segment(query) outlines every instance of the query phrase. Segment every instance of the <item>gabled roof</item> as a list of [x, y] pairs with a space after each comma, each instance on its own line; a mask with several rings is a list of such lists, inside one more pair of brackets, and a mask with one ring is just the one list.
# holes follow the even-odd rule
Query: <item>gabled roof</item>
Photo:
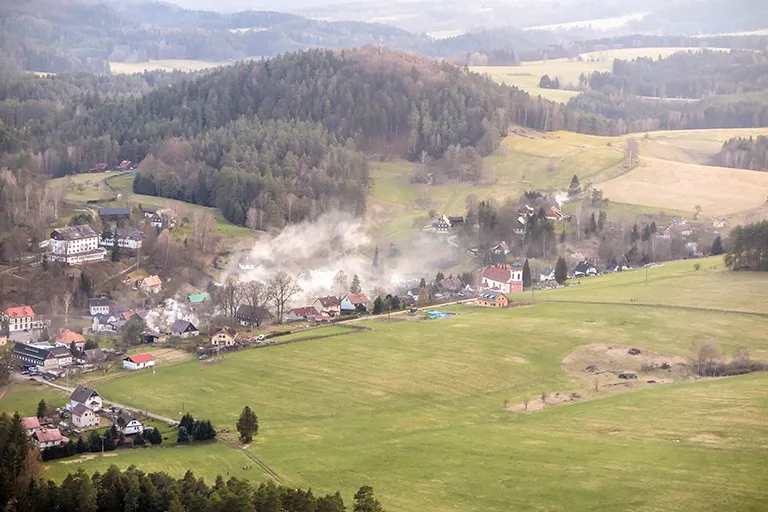
[[340, 306], [340, 300], [335, 296], [328, 296], [324, 297], [319, 297], [315, 302], [320, 302], [321, 306], [325, 308], [334, 307]]
[[254, 319], [263, 320], [268, 318], [272, 316], [269, 311], [262, 307], [256, 307], [248, 305], [242, 305], [237, 308], [236, 317], [240, 317]]
[[144, 285], [152, 287], [161, 285], [163, 283], [158, 275], [153, 275], [143, 279], [142, 282]]
[[362, 304], [366, 304], [370, 301], [364, 293], [349, 293], [346, 298], [349, 302], [354, 305]]
[[33, 435], [38, 441], [42, 443], [60, 441], [64, 442], [65, 438], [61, 433], [58, 428], [53, 429], [41, 430], [34, 433]]
[[547, 276], [551, 275], [554, 271], [554, 269], [553, 268], [548, 266], [541, 270], [540, 275], [544, 275]]
[[144, 233], [140, 231], [131, 229], [121, 228], [116, 228], [114, 225], [111, 229], [112, 233], [117, 235], [117, 239], [129, 240], [133, 240], [138, 241], [144, 239]]
[[42, 348], [22, 343], [16, 343], [13, 349], [13, 353], [18, 355], [43, 361], [53, 356], [51, 352], [50, 348]]
[[[503, 283], [507, 283], [512, 282], [513, 273], [510, 265], [500, 267], [498, 266], [489, 266], [484, 269], [480, 277], [493, 281]], [[511, 268], [505, 268], [509, 266]]]
[[155, 359], [153, 355], [148, 353], [143, 353], [139, 354], [134, 354], [123, 359], [128, 360], [136, 364], [149, 362]]
[[90, 411], [90, 409], [82, 404], [83, 403], [79, 403], [73, 408], [72, 413], [72, 415], [81, 417], [82, 416], [88, 411]]
[[91, 363], [98, 363], [106, 361], [106, 355], [102, 349], [98, 348], [88, 349], [84, 351], [85, 360]]
[[40, 429], [41, 427], [38, 417], [26, 417], [22, 419], [22, 425], [25, 430]]
[[81, 385], [78, 385], [75, 389], [71, 394], [69, 398], [73, 401], [81, 403], [85, 403], [88, 399], [95, 395], [96, 396], [100, 396], [95, 390]]
[[5, 312], [8, 317], [13, 318], [26, 317], [35, 316], [33, 309], [27, 305], [22, 306], [6, 308]]
[[596, 267], [587, 261], [582, 261], [575, 266], [574, 272], [580, 272], [585, 273], [591, 269], [593, 269]]
[[111, 315], [101, 314], [97, 314], [92, 318], [96, 319], [99, 324], [101, 324], [105, 325], [110, 322], [110, 318], [114, 318], [115, 317]]
[[109, 306], [110, 303], [108, 298], [104, 297], [101, 297], [97, 298], [91, 298], [89, 301], [89, 306], [92, 307], [102, 307]]
[[236, 329], [232, 328], [221, 328], [216, 331], [211, 335], [214, 336], [221, 334], [225, 334], [229, 336], [234, 338], [238, 335], [238, 331]]
[[147, 316], [148, 312], [144, 310], [129, 310], [131, 311], [126, 311], [121, 314], [122, 318], [127, 321], [128, 320], [134, 316], [138, 316], [139, 318], [143, 319]]
[[303, 317], [311, 316], [315, 316], [319, 313], [316, 308], [312, 306], [307, 306], [291, 309], [290, 313], [296, 316]]
[[89, 225], [86, 224], [80, 225], [54, 229], [50, 237], [59, 240], [69, 240], [67, 241], [78, 240], [89, 238], [98, 237], [98, 234]]
[[72, 355], [69, 350], [70, 349], [60, 346], [58, 347], [53, 347], [47, 350], [53, 355], [53, 356], [57, 358], [68, 357], [72, 357]]
[[172, 332], [176, 332], [183, 333], [187, 332], [196, 331], [197, 327], [189, 321], [178, 319], [171, 325], [170, 330]]
[[99, 216], [112, 215], [130, 215], [130, 211], [129, 208], [120, 207], [114, 208], [108, 207], [99, 208]]
[[122, 427], [124, 427], [129, 424], [133, 421], [137, 421], [135, 417], [127, 411], [123, 410], [119, 415], [116, 423]]
[[69, 330], [65, 330], [59, 335], [56, 341], [62, 343], [69, 345], [73, 342], [77, 344], [85, 343], [85, 338], [80, 334], [76, 332]]

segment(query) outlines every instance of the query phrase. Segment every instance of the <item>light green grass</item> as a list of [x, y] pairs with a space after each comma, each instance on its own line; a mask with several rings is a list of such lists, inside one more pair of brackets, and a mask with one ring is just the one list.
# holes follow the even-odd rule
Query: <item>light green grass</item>
[[[712, 381], [681, 382], [525, 414], [503, 411], [505, 399], [515, 403], [544, 391], [561, 392], [584, 388], [583, 379], [563, 372], [561, 359], [577, 347], [591, 343], [634, 346], [672, 356], [689, 356], [693, 342], [713, 338], [719, 340], [728, 355], [745, 345], [755, 358], [768, 359], [764, 333], [768, 327], [768, 316], [690, 309], [682, 306], [749, 310], [749, 304], [765, 290], [765, 280], [738, 273], [704, 271], [715, 261], [702, 260], [703, 268], [696, 274], [690, 261], [662, 268], [649, 279], [648, 293], [667, 298], [673, 307], [646, 306], [628, 302], [635, 296], [632, 272], [593, 280], [576, 288], [538, 294], [535, 307], [500, 310], [455, 306], [456, 317], [438, 321], [407, 320], [389, 323], [367, 322], [375, 331], [238, 353], [214, 365], [184, 363], [105, 383], [99, 392], [176, 418], [183, 404], [194, 413], [207, 415], [221, 428], [232, 428], [243, 405], [256, 409], [262, 429], [251, 451], [283, 474], [291, 485], [310, 486], [321, 491], [340, 489], [346, 496], [364, 482], [374, 486], [387, 507], [394, 510], [615, 510], [623, 506], [633, 510], [711, 510], [730, 505], [742, 510], [757, 510], [768, 501], [768, 490], [760, 485], [768, 432], [768, 374]], [[625, 305], [589, 304], [613, 296], [627, 296]], [[717, 291], [701, 299], [704, 289]], [[584, 300], [565, 303], [548, 300]]]
[[112, 189], [104, 183], [108, 178], [115, 179], [119, 176], [124, 177], [126, 173], [119, 174], [115, 172], [102, 172], [100, 173], [84, 173], [67, 176], [50, 180], [45, 186], [50, 187], [61, 186], [66, 187], [66, 193], [65, 200], [73, 202], [83, 202], [109, 199], [115, 196]]
[[11, 414], [18, 412], [22, 417], [35, 416], [38, 404], [41, 399], [45, 399], [47, 404], [56, 407], [63, 406], [67, 401], [67, 395], [63, 392], [49, 386], [28, 380], [13, 384], [0, 398], [0, 412], [5, 412]]

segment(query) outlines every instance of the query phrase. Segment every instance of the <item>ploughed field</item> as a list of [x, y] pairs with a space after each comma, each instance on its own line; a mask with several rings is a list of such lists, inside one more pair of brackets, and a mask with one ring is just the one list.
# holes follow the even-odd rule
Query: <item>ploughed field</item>
[[[757, 374], [719, 379], [695, 379], [687, 376], [686, 363], [696, 342], [717, 339], [727, 358], [745, 346], [754, 359], [768, 361], [768, 307], [761, 299], [768, 276], [725, 271], [719, 258], [701, 260], [697, 271], [689, 260], [650, 269], [646, 286], [644, 270], [583, 280], [578, 287], [535, 293], [536, 305], [496, 310], [466, 305], [447, 308], [457, 316], [438, 321], [403, 316], [365, 322], [374, 330], [231, 354], [214, 363], [184, 362], [104, 382], [98, 389], [105, 397], [171, 417], [179, 417], [182, 410], [211, 419], [229, 440], [242, 407], [249, 404], [259, 416], [260, 433], [245, 452], [222, 443], [190, 447], [137, 450], [49, 464], [48, 476], [61, 479], [71, 469], [102, 470], [110, 464], [165, 470], [179, 476], [188, 468], [209, 478], [226, 471], [251, 479], [269, 479], [265, 470], [240, 470], [256, 457], [286, 484], [351, 495], [362, 484], [371, 484], [388, 510], [408, 511], [607, 510], [764, 510], [768, 505], [765, 464], [768, 454], [768, 374]], [[638, 381], [626, 382], [611, 374], [595, 375], [582, 371], [588, 362], [602, 369], [636, 371]], [[638, 366], [650, 359], [671, 364], [670, 370], [643, 373]], [[627, 356], [628, 347], [640, 348], [640, 356]], [[0, 403], [5, 410], [13, 392]], [[530, 300], [529, 293], [511, 299]]]

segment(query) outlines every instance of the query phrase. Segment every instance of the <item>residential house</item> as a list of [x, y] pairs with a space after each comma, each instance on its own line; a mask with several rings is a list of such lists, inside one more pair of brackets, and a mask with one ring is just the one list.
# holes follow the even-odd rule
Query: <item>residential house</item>
[[130, 219], [130, 209], [126, 207], [118, 207], [114, 208], [108, 207], [99, 208], [99, 216], [104, 223], [109, 222], [116, 222], [125, 221]]
[[510, 250], [509, 246], [508, 245], [505, 241], [501, 241], [500, 243], [490, 249], [493, 254], [498, 255], [505, 255], [509, 254]]
[[62, 346], [56, 346], [48, 349], [55, 359], [58, 367], [61, 368], [72, 365], [73, 363], [73, 356], [69, 349]]
[[67, 366], [72, 364], [72, 355], [69, 350], [62, 347], [55, 347], [45, 344], [34, 344], [16, 343], [11, 354], [12, 360], [18, 365], [27, 368], [37, 367], [40, 372]]
[[77, 427], [85, 428], [86, 427], [99, 426], [100, 422], [99, 416], [96, 415], [93, 410], [90, 409], [82, 404], [77, 404], [72, 410], [72, 424]]
[[102, 398], [97, 391], [86, 386], [78, 385], [69, 397], [70, 401], [70, 408], [73, 408], [79, 404], [95, 411], [102, 410], [103, 402]]
[[106, 362], [106, 353], [102, 349], [98, 348], [88, 349], [84, 351], [84, 359], [87, 364], [100, 364]]
[[439, 284], [441, 289], [446, 292], [452, 293], [456, 293], [462, 291], [465, 287], [464, 283], [457, 277], [453, 276], [441, 280]]
[[24, 331], [35, 329], [39, 329], [43, 327], [42, 321], [38, 319], [35, 313], [31, 307], [27, 305], [7, 308], [4, 312], [3, 316], [8, 322], [9, 333]]
[[367, 311], [369, 300], [364, 293], [350, 293], [342, 299], [340, 307], [342, 312], [354, 312], [360, 310]]
[[51, 260], [65, 263], [71, 265], [104, 260], [106, 255], [106, 250], [99, 247], [99, 235], [88, 225], [79, 225], [69, 227], [54, 229], [50, 236]]
[[150, 219], [151, 219], [153, 215], [157, 212], [157, 208], [147, 207], [142, 206], [141, 209], [142, 214], [145, 218]]
[[104, 315], [109, 315], [110, 311], [110, 302], [108, 298], [104, 297], [97, 298], [90, 298], [89, 303], [90, 315], [93, 316], [101, 314]]
[[314, 320], [321, 313], [313, 306], [306, 306], [304, 307], [294, 308], [287, 313], [284, 317], [284, 322], [306, 321], [310, 321]]
[[78, 350], [84, 350], [85, 344], [85, 339], [82, 334], [69, 330], [64, 330], [57, 337], [55, 342], [56, 346], [63, 347], [70, 350], [73, 342]]
[[31, 436], [32, 444], [42, 451], [47, 448], [56, 447], [69, 442], [68, 438], [62, 435], [58, 428], [53, 429], [40, 429]]
[[109, 234], [105, 237], [103, 232], [98, 239], [101, 246], [110, 247], [114, 246], [115, 242], [117, 243], [118, 247], [134, 250], [134, 251], [140, 249], [142, 245], [142, 241], [144, 237], [144, 233], [136, 230], [124, 228], [117, 228], [113, 226]]
[[522, 269], [517, 268], [513, 269], [511, 265], [507, 264], [499, 264], [486, 267], [481, 273], [480, 278], [480, 287], [504, 293], [515, 293], [523, 291]]
[[123, 367], [129, 370], [138, 370], [147, 368], [155, 366], [155, 357], [148, 353], [143, 353], [141, 354], [137, 354], [125, 357], [123, 360]]
[[121, 313], [119, 318], [127, 322], [129, 320], [134, 316], [137, 316], [142, 319], [145, 319], [149, 312], [145, 310], [129, 310]]
[[125, 435], [133, 435], [143, 432], [144, 428], [143, 424], [131, 414], [127, 411], [121, 411], [115, 424], [118, 430]]
[[206, 292], [195, 294], [189, 294], [187, 297], [188, 302], [192, 304], [200, 304], [205, 302], [210, 301], [210, 295]]
[[324, 313], [331, 317], [334, 317], [339, 315], [341, 311], [341, 303], [338, 297], [334, 296], [327, 296], [323, 297], [319, 297], [311, 304], [322, 313]]
[[541, 270], [539, 276], [539, 282], [555, 281], [555, 271], [553, 267], [548, 266]]
[[262, 307], [256, 307], [248, 305], [240, 305], [236, 312], [236, 320], [240, 325], [247, 326], [254, 326], [258, 327], [273, 318], [269, 311]]
[[446, 232], [450, 231], [451, 227], [451, 223], [448, 217], [444, 215], [440, 215], [437, 219], [434, 220], [431, 227], [434, 231], [441, 232]]
[[211, 336], [211, 344], [215, 346], [220, 346], [229, 347], [235, 345], [238, 333], [236, 329], [230, 328], [222, 328]]
[[150, 294], [156, 294], [161, 292], [162, 288], [162, 281], [158, 275], [152, 275], [139, 281], [139, 289], [144, 292]]
[[157, 210], [156, 210], [149, 220], [152, 226], [158, 229], [167, 228], [169, 229], [175, 226], [178, 216], [176, 212], [169, 208], [162, 208]]
[[577, 264], [573, 272], [573, 277], [575, 278], [593, 276], [598, 274], [598, 270], [593, 264], [586, 260], [584, 260]]
[[491, 307], [505, 307], [509, 305], [509, 301], [505, 294], [501, 292], [497, 291], [485, 291], [476, 296], [475, 303], [482, 306]]
[[117, 331], [117, 326], [116, 324], [117, 318], [112, 315], [98, 314], [93, 317], [91, 327], [91, 331], [94, 333], [108, 333]]
[[557, 205], [554, 205], [549, 208], [545, 214], [545, 218], [548, 220], [561, 222], [562, 221], [566, 221], [570, 220], [570, 216], [563, 213]]
[[249, 258], [251, 257], [247, 255], [239, 259], [238, 266], [241, 271], [249, 271], [255, 269], [255, 263]]
[[189, 321], [178, 319], [172, 324], [170, 328], [170, 332], [171, 336], [174, 336], [184, 338], [194, 337], [199, 335], [199, 331], [197, 327]]
[[22, 419], [22, 426], [25, 431], [27, 437], [31, 437], [34, 433], [42, 429], [38, 417], [26, 417]]

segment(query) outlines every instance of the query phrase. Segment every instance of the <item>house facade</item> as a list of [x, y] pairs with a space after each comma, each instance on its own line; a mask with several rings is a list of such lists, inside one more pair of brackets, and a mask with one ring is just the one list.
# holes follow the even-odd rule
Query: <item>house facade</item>
[[77, 404], [72, 410], [72, 422], [74, 426], [84, 428], [96, 426], [100, 425], [100, 419], [93, 411], [82, 404]]
[[178, 216], [175, 211], [169, 208], [162, 208], [155, 211], [149, 219], [150, 224], [157, 229], [161, 229], [165, 227], [170, 229], [175, 226]]
[[256, 307], [248, 305], [240, 305], [236, 312], [236, 321], [243, 326], [254, 326], [258, 327], [272, 318], [272, 316], [269, 311], [262, 307]]
[[442, 215], [433, 221], [432, 226], [432, 230], [439, 232], [446, 232], [450, 231], [451, 227], [451, 223], [449, 217]]
[[105, 237], [103, 232], [99, 237], [99, 242], [101, 246], [112, 247], [116, 242], [119, 247], [133, 250], [137, 250], [141, 248], [144, 235], [145, 234], [140, 231], [112, 227], [110, 236]]
[[103, 403], [102, 397], [95, 390], [85, 386], [78, 385], [70, 395], [70, 408], [74, 409], [79, 404], [84, 406], [94, 411], [98, 411], [102, 409]]
[[197, 336], [199, 335], [199, 330], [195, 325], [188, 321], [179, 319], [174, 322], [170, 328], [170, 334], [177, 337], [186, 338]]
[[546, 267], [540, 271], [539, 277], [539, 281], [542, 282], [555, 281], [555, 270], [551, 267]]
[[476, 296], [475, 303], [481, 306], [490, 307], [505, 307], [509, 305], [509, 301], [505, 294], [500, 292], [494, 291], [485, 291]]
[[43, 323], [37, 317], [31, 306], [26, 305], [8, 308], [4, 312], [4, 316], [8, 321], [9, 333], [43, 328]]
[[69, 350], [73, 342], [78, 350], [84, 350], [85, 346], [85, 338], [80, 334], [76, 332], [69, 330], [65, 330], [60, 333], [56, 339], [55, 343], [57, 347], [63, 347]]
[[22, 426], [24, 430], [27, 437], [31, 437], [34, 433], [42, 429], [38, 417], [26, 417], [22, 419]]
[[131, 414], [126, 411], [122, 411], [119, 415], [115, 424], [118, 430], [125, 435], [134, 435], [143, 432], [144, 428], [143, 424]]
[[138, 370], [147, 368], [155, 366], [155, 359], [153, 355], [146, 353], [124, 357], [123, 362], [123, 367], [129, 370]]
[[53, 429], [42, 429], [34, 433], [31, 437], [32, 444], [41, 450], [62, 445], [68, 443], [69, 439], [61, 434], [58, 428]]
[[215, 346], [223, 346], [227, 347], [234, 346], [236, 343], [237, 333], [236, 329], [229, 329], [222, 329], [215, 333], [211, 337], [211, 344]]
[[32, 344], [16, 343], [11, 354], [12, 360], [18, 365], [27, 368], [31, 368], [36, 367], [39, 371], [43, 371], [65, 367], [72, 364], [72, 356], [68, 349], [61, 347], [55, 347], [45, 344]]
[[93, 317], [91, 327], [92, 332], [108, 333], [117, 331], [115, 323], [117, 320], [115, 316], [102, 314], [98, 314]]
[[72, 265], [104, 260], [106, 255], [106, 250], [99, 247], [99, 236], [89, 225], [78, 225], [69, 227], [54, 229], [51, 234], [50, 238], [51, 260]]
[[332, 296], [327, 296], [325, 297], [321, 297], [315, 300], [312, 305], [322, 313], [324, 313], [331, 317], [334, 317], [339, 315], [341, 311], [341, 302], [338, 297]]
[[367, 311], [369, 301], [366, 295], [362, 293], [350, 293], [342, 299], [340, 306], [341, 311], [346, 312], [352, 312], [357, 311], [358, 307]]
[[304, 307], [294, 308], [287, 313], [284, 317], [284, 321], [287, 322], [303, 321], [314, 320], [321, 313], [313, 306], [306, 306]]
[[110, 302], [108, 298], [104, 297], [97, 298], [91, 298], [89, 301], [89, 307], [90, 315], [93, 316], [100, 314], [108, 315], [110, 312]]
[[480, 278], [480, 286], [485, 289], [496, 291], [503, 293], [515, 293], [523, 291], [522, 269], [513, 268], [508, 264], [499, 264], [486, 267], [481, 273]]
[[158, 275], [152, 275], [143, 279], [139, 283], [139, 289], [144, 292], [150, 294], [156, 294], [161, 292], [162, 288], [162, 281]]

